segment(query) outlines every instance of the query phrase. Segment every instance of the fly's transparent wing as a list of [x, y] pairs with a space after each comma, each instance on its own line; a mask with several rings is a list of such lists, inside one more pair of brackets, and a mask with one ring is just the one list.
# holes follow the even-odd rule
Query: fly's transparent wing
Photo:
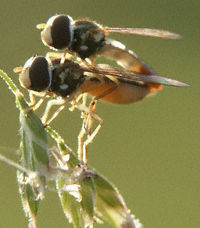
[[113, 28], [106, 27], [105, 26], [104, 31], [116, 33], [129, 34], [139, 35], [143, 36], [156, 37], [166, 39], [181, 39], [181, 37], [180, 35], [169, 31], [156, 29], [144, 28], [117, 28], [119, 27]]
[[108, 75], [123, 79], [124, 80], [127, 82], [136, 82], [153, 83], [165, 85], [170, 86], [175, 86], [179, 87], [188, 86], [188, 84], [172, 79], [164, 77], [157, 75], [140, 74], [130, 71], [123, 70], [111, 67], [107, 65], [98, 65], [97, 67], [89, 68], [84, 68], [85, 71], [101, 75], [106, 76]]

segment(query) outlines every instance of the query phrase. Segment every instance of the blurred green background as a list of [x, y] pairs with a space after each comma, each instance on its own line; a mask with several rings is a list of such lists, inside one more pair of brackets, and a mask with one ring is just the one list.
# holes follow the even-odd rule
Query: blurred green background
[[[44, 22], [55, 13], [63, 13], [71, 15], [75, 19], [87, 17], [107, 26], [126, 27], [144, 27], [165, 29], [179, 33], [184, 37], [179, 41], [165, 40], [125, 35], [110, 35], [114, 38], [124, 43], [128, 48], [132, 49], [161, 75], [169, 77], [189, 83], [192, 87], [186, 88], [178, 88], [166, 87], [154, 97], [135, 104], [124, 106], [112, 105], [100, 102], [97, 107], [97, 112], [104, 120], [104, 125], [93, 144], [89, 146], [89, 163], [113, 182], [119, 189], [132, 212], [139, 218], [146, 228], [167, 228], [172, 227], [191, 228], [198, 228], [200, 223], [200, 136], [199, 105], [200, 92], [199, 88], [200, 78], [199, 72], [200, 60], [200, 16], [199, 12], [200, 1], [196, 0], [134, 0], [75, 0], [71, 1], [63, 0], [52, 1], [26, 0], [0, 0], [0, 68], [7, 72], [19, 86], [17, 76], [11, 71], [15, 66], [22, 65], [33, 54], [45, 55], [48, 49], [41, 44], [39, 31], [35, 29], [36, 24]], [[19, 199], [15, 174], [16, 170], [0, 162], [0, 228], [23, 228], [27, 227]], [[18, 111], [15, 107], [14, 98], [1, 79], [0, 84], [0, 125], [1, 129], [0, 138], [1, 153], [14, 160], [18, 157], [15, 152], [19, 143], [19, 134]], [[45, 199], [40, 206], [38, 221], [38, 228], [69, 227], [62, 212], [56, 193], [48, 192]], [[71, 113], [67, 109], [53, 122], [53, 127], [59, 131], [69, 145], [76, 151], [77, 137], [81, 123], [78, 111]], [[109, 227], [109, 225], [104, 225], [100, 227]]]

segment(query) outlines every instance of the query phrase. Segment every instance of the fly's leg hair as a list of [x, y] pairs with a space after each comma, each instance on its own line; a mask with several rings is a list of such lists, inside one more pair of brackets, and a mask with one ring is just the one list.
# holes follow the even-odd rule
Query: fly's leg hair
[[[110, 88], [94, 98], [93, 99], [88, 109], [89, 109], [86, 113], [85, 111], [85, 116], [83, 120], [83, 124], [82, 125], [81, 130], [78, 137], [78, 149], [79, 159], [86, 165], [87, 165], [88, 157], [88, 146], [93, 140], [98, 133], [103, 123], [103, 119], [98, 116], [95, 112], [95, 108], [97, 103], [97, 100], [100, 99], [114, 91], [118, 86], [119, 84], [117, 80], [113, 87]], [[98, 126], [97, 126], [93, 132], [92, 133], [92, 128], [94, 120], [95, 119], [97, 119], [99, 122]], [[86, 128], [87, 130], [87, 136], [86, 140], [84, 140], [84, 136], [86, 135]], [[111, 80], [113, 79], [111, 78], [110, 78]], [[115, 81], [115, 80], [116, 79], [112, 80]]]
[[99, 122], [98, 126], [95, 129], [90, 135], [88, 134], [87, 133], [87, 138], [88, 139], [84, 140], [84, 137], [86, 133], [85, 122], [85, 118], [83, 121], [82, 125], [81, 130], [78, 137], [78, 152], [79, 160], [82, 161], [87, 167], [88, 155], [88, 144], [90, 144], [98, 133], [102, 125], [103, 121], [100, 117], [95, 114], [93, 117], [93, 118], [98, 120]]
[[[68, 100], [62, 99], [54, 99], [49, 101], [48, 102], [46, 108], [43, 115], [41, 119], [42, 123], [46, 126], [50, 124], [59, 114], [66, 106], [68, 102]], [[49, 114], [52, 107], [54, 106], [56, 105], [60, 106], [53, 114], [51, 118], [48, 119]]]
[[42, 104], [46, 98], [47, 94], [45, 94], [36, 102], [35, 96], [33, 92], [30, 91], [29, 94], [30, 100], [29, 105], [30, 105], [32, 110], [34, 111], [38, 109]]
[[83, 163], [87, 165], [88, 155], [88, 144], [90, 144], [98, 133], [100, 129], [101, 128], [103, 123], [103, 119], [101, 119], [98, 115], [97, 117], [95, 113], [95, 116], [91, 115], [92, 120], [93, 119], [97, 119], [99, 122], [98, 126], [95, 129], [92, 133], [87, 135], [87, 139], [84, 141], [83, 146]]
[[[89, 143], [90, 144], [98, 133], [101, 127], [103, 122], [102, 118], [98, 116], [95, 112], [90, 110], [87, 106], [84, 105], [79, 103], [79, 104], [76, 105], [77, 108], [83, 112], [84, 112], [84, 116], [82, 125], [81, 130], [78, 136], [78, 152], [79, 160], [83, 162], [85, 166], [86, 165], [87, 165], [88, 152], [87, 148]], [[86, 134], [88, 129], [86, 130], [88, 127], [89, 121], [88, 123], [89, 117], [93, 118], [91, 119], [96, 119], [99, 123], [97, 127], [95, 129], [91, 134], [87, 134], [87, 137], [85, 141], [84, 137]]]
[[32, 112], [37, 110], [42, 104], [46, 98], [47, 95], [45, 93], [37, 102], [36, 100], [34, 92], [30, 91], [29, 90], [29, 95], [30, 101], [28, 102], [30, 110], [28, 111], [27, 115], [30, 115]]

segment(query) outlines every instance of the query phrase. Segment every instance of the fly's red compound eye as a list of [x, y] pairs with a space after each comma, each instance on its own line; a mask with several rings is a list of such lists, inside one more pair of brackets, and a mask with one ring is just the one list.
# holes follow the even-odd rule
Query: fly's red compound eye
[[54, 49], [61, 49], [68, 48], [71, 44], [73, 37], [73, 20], [70, 16], [66, 15], [57, 15], [50, 17], [46, 24], [45, 28], [44, 29], [41, 33], [41, 37], [44, 44]]
[[20, 82], [22, 86], [26, 88], [34, 91], [41, 92], [49, 88], [51, 84], [52, 78], [52, 76], [49, 64], [45, 57], [39, 56], [35, 56], [37, 57], [32, 57], [27, 60], [23, 68], [23, 70], [19, 77]]

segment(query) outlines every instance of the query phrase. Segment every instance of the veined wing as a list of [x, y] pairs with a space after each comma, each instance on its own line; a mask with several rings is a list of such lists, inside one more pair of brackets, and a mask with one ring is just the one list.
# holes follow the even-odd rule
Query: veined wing
[[183, 82], [178, 81], [173, 79], [168, 78], [157, 75], [152, 75], [140, 74], [130, 71], [123, 70], [111, 67], [107, 65], [99, 65], [96, 67], [80, 67], [86, 72], [88, 72], [105, 76], [111, 76], [115, 77], [120, 78], [127, 81], [127, 82], [132, 81], [133, 82], [139, 81], [137, 82], [151, 83], [160, 84], [170, 86], [175, 86], [180, 87], [189, 86], [189, 85]]
[[155, 37], [166, 39], [181, 39], [181, 37], [180, 35], [169, 31], [156, 29], [144, 28], [117, 28], [119, 27], [113, 28], [106, 27], [105, 26], [104, 31], [126, 34], [131, 34], [144, 36]]

